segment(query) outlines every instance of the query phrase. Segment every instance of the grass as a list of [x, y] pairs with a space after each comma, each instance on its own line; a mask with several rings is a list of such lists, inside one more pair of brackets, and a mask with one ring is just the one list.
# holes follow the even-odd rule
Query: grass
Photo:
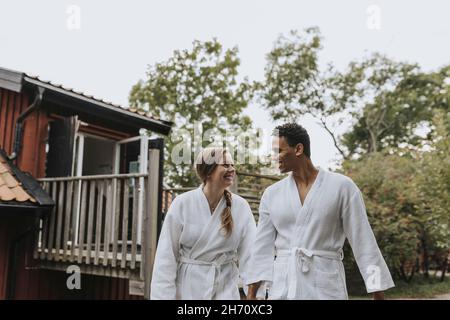
[[[396, 287], [393, 288], [386, 291], [385, 294], [386, 299], [416, 298], [423, 299], [432, 298], [438, 295], [450, 293], [450, 280], [448, 276], [442, 283], [437, 279], [430, 277], [430, 279], [425, 279], [420, 276], [418, 276], [409, 283], [407, 283], [401, 280], [395, 280]], [[351, 295], [349, 298], [353, 300], [366, 299], [370, 299], [373, 297], [370, 295], [361, 295]]]

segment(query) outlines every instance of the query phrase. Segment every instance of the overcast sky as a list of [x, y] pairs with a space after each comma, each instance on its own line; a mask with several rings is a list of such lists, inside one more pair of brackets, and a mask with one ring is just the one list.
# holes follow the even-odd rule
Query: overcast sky
[[[2, 1], [0, 3], [0, 66], [27, 73], [80, 90], [106, 100], [126, 105], [131, 86], [145, 76], [147, 65], [166, 60], [175, 49], [190, 48], [193, 40], [209, 40], [215, 36], [226, 47], [238, 46], [241, 60], [240, 74], [252, 80], [262, 80], [266, 53], [270, 51], [277, 36], [290, 30], [318, 26], [324, 38], [324, 47], [321, 57], [321, 63], [333, 62], [336, 67], [343, 69], [352, 59], [360, 59], [369, 53], [377, 51], [399, 60], [419, 63], [425, 71], [434, 70], [450, 62], [450, 0], [413, 1], [409, 0], [372, 1], [360, 0], [318, 0], [310, 1], [266, 0], [238, 0], [216, 1], [212, 0], [116, 1]], [[329, 136], [309, 118], [305, 117], [301, 122], [310, 132], [312, 143], [312, 160], [318, 165], [329, 167], [338, 156]], [[247, 112], [258, 126], [269, 130], [274, 126], [266, 112], [253, 105]], [[79, 8], [80, 13], [79, 26], [74, 15]]]

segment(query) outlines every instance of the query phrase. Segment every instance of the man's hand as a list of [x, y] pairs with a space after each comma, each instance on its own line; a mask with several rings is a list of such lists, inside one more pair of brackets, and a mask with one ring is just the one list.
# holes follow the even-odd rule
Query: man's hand
[[382, 291], [378, 291], [380, 292], [374, 292], [373, 295], [373, 300], [385, 300], [384, 292]]
[[247, 296], [247, 300], [257, 300], [256, 295], [259, 288], [261, 284], [261, 282], [257, 282], [257, 283], [250, 284], [249, 287]]

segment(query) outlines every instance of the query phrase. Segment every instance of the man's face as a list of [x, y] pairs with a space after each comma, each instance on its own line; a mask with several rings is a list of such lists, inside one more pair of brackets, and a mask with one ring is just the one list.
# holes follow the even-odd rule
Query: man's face
[[274, 160], [278, 162], [279, 169], [281, 173], [291, 172], [295, 167], [298, 160], [296, 154], [300, 150], [295, 150], [303, 147], [301, 144], [297, 146], [297, 148], [289, 146], [289, 145], [285, 137], [274, 137], [272, 143], [272, 148], [275, 159]]

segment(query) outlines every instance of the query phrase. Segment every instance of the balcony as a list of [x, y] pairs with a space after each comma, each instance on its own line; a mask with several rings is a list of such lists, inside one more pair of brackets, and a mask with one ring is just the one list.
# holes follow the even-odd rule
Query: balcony
[[82, 273], [113, 277], [127, 278], [141, 283], [146, 297], [149, 291], [154, 256], [156, 249], [158, 226], [159, 170], [159, 149], [150, 149], [148, 173], [102, 175], [50, 178], [39, 179], [45, 189], [57, 203], [51, 214], [41, 220], [33, 257], [39, 261], [38, 266], [41, 268], [65, 271], [69, 265], [78, 264]]

